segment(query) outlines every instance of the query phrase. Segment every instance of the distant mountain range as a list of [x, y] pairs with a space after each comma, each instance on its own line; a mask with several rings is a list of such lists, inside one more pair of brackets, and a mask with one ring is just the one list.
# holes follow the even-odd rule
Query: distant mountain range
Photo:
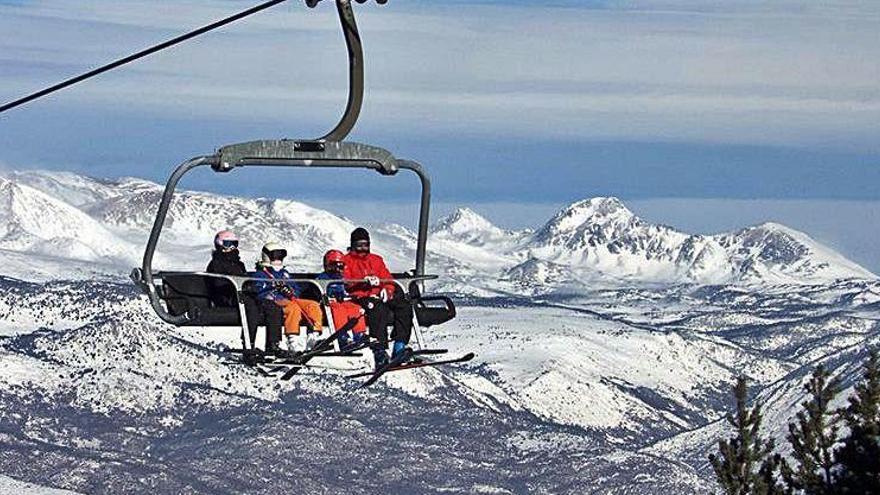
[[[617, 198], [592, 198], [570, 204], [537, 230], [505, 231], [470, 209], [462, 207], [434, 224], [429, 243], [429, 269], [446, 277], [444, 289], [480, 294], [544, 292], [575, 289], [586, 285], [679, 284], [751, 284], [818, 283], [842, 279], [877, 279], [875, 275], [800, 232], [772, 222], [718, 235], [692, 235], [639, 219]], [[28, 279], [43, 279], [124, 274], [138, 262], [162, 192], [160, 185], [140, 179], [101, 180], [63, 172], [13, 172], [0, 179], [0, 259], [4, 260], [5, 274]], [[230, 227], [242, 236], [244, 258], [253, 261], [264, 240], [275, 239], [289, 247], [291, 265], [299, 270], [316, 270], [324, 250], [344, 247], [355, 224], [347, 218], [291, 200], [249, 199], [182, 190], [172, 204], [156, 267], [200, 269], [208, 258], [214, 232]], [[416, 234], [398, 225], [373, 225], [375, 250], [385, 256], [394, 269], [405, 270], [412, 267]]]
[[[324, 358], [289, 383], [263, 377], [236, 362], [222, 349], [238, 343], [238, 328], [175, 328], [157, 319], [142, 296], [123, 275], [138, 263], [161, 193], [160, 185], [139, 179], [100, 180], [66, 173], [26, 172], [0, 177], [0, 339], [0, 487], [21, 487], [19, 480], [89, 493], [345, 492], [492, 493], [708, 493], [716, 488], [705, 456], [728, 431], [723, 417], [730, 408], [730, 387], [740, 374], [749, 377], [753, 392], [765, 403], [766, 431], [784, 446], [787, 424], [804, 395], [802, 386], [814, 366], [821, 363], [844, 381], [845, 395], [851, 392], [867, 347], [880, 345], [880, 283], [876, 276], [797, 231], [772, 223], [712, 236], [691, 235], [640, 220], [616, 198], [592, 198], [569, 205], [535, 230], [505, 231], [465, 207], [434, 223], [429, 244], [429, 269], [445, 276], [429, 289], [481, 297], [457, 297], [458, 318], [423, 333], [427, 343], [456, 355], [474, 351], [478, 357], [463, 366], [393, 373], [365, 392], [344, 375], [369, 366], [369, 356], [343, 360]], [[155, 268], [202, 269], [208, 258], [214, 231], [231, 227], [243, 237], [243, 258], [251, 262], [267, 237], [285, 242], [295, 269], [316, 270], [325, 249], [346, 246], [353, 221], [291, 200], [246, 199], [183, 190], [172, 205]], [[410, 269], [415, 247], [415, 233], [396, 224], [372, 226], [376, 250], [396, 269]]]

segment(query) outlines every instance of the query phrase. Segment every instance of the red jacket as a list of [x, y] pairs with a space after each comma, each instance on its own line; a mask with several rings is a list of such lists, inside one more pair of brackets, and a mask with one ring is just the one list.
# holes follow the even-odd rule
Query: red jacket
[[[375, 276], [381, 279], [392, 279], [393, 277], [389, 271], [382, 257], [371, 253], [363, 255], [351, 252], [344, 256], [344, 270], [343, 275], [345, 279], [363, 279], [368, 276]], [[351, 294], [353, 298], [363, 298], [371, 296], [376, 296], [385, 288], [389, 298], [393, 296], [396, 287], [394, 283], [390, 283], [381, 284], [377, 287], [373, 287], [366, 283], [358, 283], [347, 286], [347, 290]]]

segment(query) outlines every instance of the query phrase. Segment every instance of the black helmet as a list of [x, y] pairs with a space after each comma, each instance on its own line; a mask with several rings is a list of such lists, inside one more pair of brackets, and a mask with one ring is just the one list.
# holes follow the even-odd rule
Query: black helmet
[[350, 247], [355, 248], [358, 243], [362, 243], [365, 241], [368, 246], [370, 242], [370, 237], [369, 233], [364, 227], [359, 227], [352, 231], [350, 238]]

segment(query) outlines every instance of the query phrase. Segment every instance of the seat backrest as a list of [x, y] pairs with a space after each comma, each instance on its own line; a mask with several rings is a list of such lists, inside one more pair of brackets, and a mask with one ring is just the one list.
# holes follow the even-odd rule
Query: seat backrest
[[171, 275], [162, 277], [163, 285], [163, 299], [165, 300], [169, 313], [175, 316], [181, 315], [194, 308], [204, 309], [208, 309], [212, 306], [206, 282], [206, 277], [195, 275]]
[[207, 277], [188, 274], [163, 276], [163, 293], [162, 298], [165, 302], [169, 313], [175, 316], [186, 314], [194, 314], [198, 317], [183, 324], [182, 326], [240, 326], [240, 317], [238, 308], [218, 308], [212, 304], [207, 283]]

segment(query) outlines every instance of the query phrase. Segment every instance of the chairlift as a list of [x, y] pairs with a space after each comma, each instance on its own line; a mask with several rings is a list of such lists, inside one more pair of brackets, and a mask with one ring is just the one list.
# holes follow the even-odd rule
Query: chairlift
[[[387, 150], [371, 145], [345, 141], [357, 121], [363, 101], [364, 83], [364, 60], [361, 40], [350, 0], [336, 0], [337, 11], [348, 50], [349, 66], [349, 90], [347, 106], [337, 125], [323, 137], [303, 140], [291, 139], [261, 140], [223, 146], [213, 154], [194, 157], [180, 164], [168, 178], [144, 253], [142, 266], [131, 271], [131, 279], [148, 297], [152, 308], [161, 320], [179, 327], [218, 327], [241, 326], [245, 349], [256, 349], [255, 343], [250, 341], [243, 297], [246, 284], [257, 279], [200, 272], [170, 271], [156, 271], [153, 266], [154, 254], [165, 223], [168, 210], [179, 182], [188, 172], [201, 167], [209, 167], [218, 174], [226, 175], [239, 168], [266, 167], [369, 169], [385, 177], [395, 177], [402, 171], [412, 172], [419, 178], [421, 189], [417, 244], [414, 268], [410, 272], [394, 274], [393, 282], [408, 294], [414, 308], [414, 334], [417, 351], [424, 348], [422, 329], [447, 322], [456, 316], [455, 305], [450, 298], [440, 295], [423, 295], [424, 282], [438, 277], [425, 274], [425, 266], [431, 194], [431, 181], [424, 167], [416, 161], [397, 158]], [[236, 288], [238, 308], [215, 307], [211, 302], [207, 281], [211, 278], [225, 279]], [[291, 280], [314, 288], [320, 296], [330, 334], [336, 333], [325, 296], [328, 285], [339, 284], [340, 280], [316, 280], [314, 273], [294, 273]], [[315, 7], [320, 0], [306, 0], [308, 7]], [[381, 5], [387, 2], [376, 0]]]

